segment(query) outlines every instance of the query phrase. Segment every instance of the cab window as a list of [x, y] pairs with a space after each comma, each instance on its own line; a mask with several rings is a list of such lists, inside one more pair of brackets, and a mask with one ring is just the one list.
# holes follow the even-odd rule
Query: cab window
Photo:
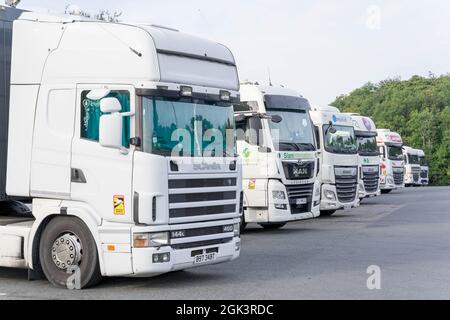
[[[81, 138], [98, 142], [99, 140], [99, 132], [100, 118], [102, 114], [100, 110], [100, 100], [89, 99], [88, 96], [91, 90], [86, 90], [81, 93]], [[118, 99], [122, 107], [122, 112], [130, 112], [130, 95], [129, 91], [122, 90], [124, 91], [112, 91], [105, 97], [113, 97]], [[123, 122], [122, 144], [124, 148], [129, 148], [130, 144], [130, 117], [124, 117]]]

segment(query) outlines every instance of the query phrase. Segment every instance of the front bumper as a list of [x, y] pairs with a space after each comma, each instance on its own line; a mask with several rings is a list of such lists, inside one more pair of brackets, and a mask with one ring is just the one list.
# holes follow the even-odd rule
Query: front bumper
[[393, 190], [397, 189], [397, 187], [392, 176], [381, 176], [380, 179], [380, 189], [383, 190]]
[[[320, 211], [324, 211], [347, 210], [348, 209], [359, 207], [360, 203], [358, 197], [359, 193], [356, 194], [355, 199], [351, 202], [343, 203], [338, 200], [336, 186], [329, 184], [322, 184], [322, 198], [320, 206]], [[330, 199], [325, 195], [329, 192], [334, 193], [335, 197], [334, 199]]]
[[[133, 276], [138, 277], [148, 277], [155, 276], [175, 271], [216, 264], [236, 260], [240, 255], [241, 239], [238, 237], [234, 237], [233, 240], [227, 243], [186, 249], [175, 250], [169, 246], [158, 248], [145, 248], [133, 249], [132, 254]], [[215, 260], [214, 261], [201, 264], [195, 264], [195, 255], [201, 252], [207, 252], [212, 250], [217, 251]], [[163, 254], [168, 252], [170, 255], [170, 261], [163, 263], [153, 263], [153, 254]]]

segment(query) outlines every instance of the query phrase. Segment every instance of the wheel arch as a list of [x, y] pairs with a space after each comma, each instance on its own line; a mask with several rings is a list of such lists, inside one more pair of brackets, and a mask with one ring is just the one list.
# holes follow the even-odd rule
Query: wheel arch
[[98, 228], [101, 224], [101, 219], [96, 219], [91, 210], [75, 205], [70, 206], [58, 200], [59, 206], [40, 206], [36, 215], [36, 221], [30, 233], [28, 247], [32, 249], [27, 252], [28, 267], [34, 270], [40, 270], [40, 266], [39, 247], [42, 234], [49, 222], [58, 217], [68, 217], [77, 218], [85, 224], [90, 232], [96, 244], [101, 274], [105, 274], [104, 262], [101, 242]]

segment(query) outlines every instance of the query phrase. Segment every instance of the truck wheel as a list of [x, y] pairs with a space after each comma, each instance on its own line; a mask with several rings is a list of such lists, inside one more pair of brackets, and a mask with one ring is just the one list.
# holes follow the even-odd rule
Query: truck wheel
[[270, 230], [275, 230], [283, 228], [286, 224], [287, 223], [260, 223], [262, 224], [258, 224], [265, 229]]
[[388, 194], [392, 192], [392, 190], [381, 190], [381, 193], [384, 194]]
[[44, 230], [41, 239], [39, 251], [41, 266], [46, 277], [55, 287], [74, 289], [84, 289], [98, 284], [102, 279], [100, 271], [98, 254], [95, 240], [84, 222], [77, 218], [67, 217], [58, 217], [50, 221]]
[[337, 211], [335, 210], [332, 210], [328, 211], [320, 211], [320, 216], [324, 217], [328, 217], [332, 215]]

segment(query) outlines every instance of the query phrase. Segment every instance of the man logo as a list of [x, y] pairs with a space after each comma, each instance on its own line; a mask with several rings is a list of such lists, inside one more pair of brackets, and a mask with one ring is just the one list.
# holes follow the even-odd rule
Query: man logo
[[373, 265], [368, 267], [367, 272], [370, 276], [367, 280], [367, 288], [370, 290], [381, 290], [381, 269], [379, 266]]

